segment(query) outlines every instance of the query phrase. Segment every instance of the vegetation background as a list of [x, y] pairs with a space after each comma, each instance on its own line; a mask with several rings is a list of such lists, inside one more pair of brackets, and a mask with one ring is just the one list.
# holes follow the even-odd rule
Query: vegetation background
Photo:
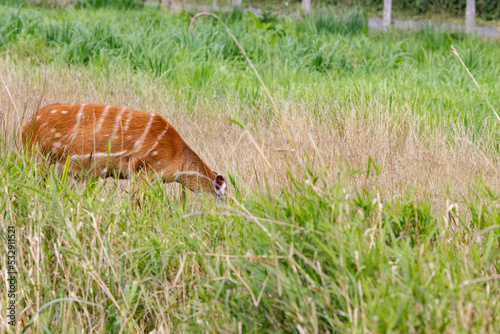
[[[408, 16], [412, 16], [424, 14], [428, 16], [446, 15], [448, 17], [456, 16], [461, 17], [465, 16], [466, 0], [392, 0], [392, 8], [399, 14], [403, 14]], [[355, 7], [360, 7], [372, 13], [377, 11], [382, 12], [384, 0], [315, 0], [311, 3], [316, 7], [327, 6], [334, 6], [350, 8]], [[500, 3], [495, 0], [476, 0], [476, 11], [478, 16], [485, 20], [498, 20], [500, 17]], [[243, 6], [255, 6], [255, 7], [271, 9], [290, 7], [292, 8], [299, 7], [301, 0], [242, 0]], [[184, 0], [169, 0], [173, 3], [197, 3], [206, 4], [231, 5], [233, 0], [198, 0], [194, 1]], [[113, 1], [111, 0], [81, 0], [84, 1]]]
[[[193, 12], [163, 10], [155, 4], [138, 4], [128, 1], [85, 0], [76, 6], [60, 7], [50, 3], [16, 3], [6, 0], [0, 6], [0, 235], [4, 243], [8, 225], [16, 225], [18, 257], [17, 327], [10, 327], [3, 313], [0, 320], [1, 331], [131, 333], [208, 332], [358, 333], [371, 332], [466, 332], [497, 333], [500, 329], [499, 137], [498, 121], [450, 49], [453, 43], [497, 111], [500, 92], [500, 45], [496, 39], [426, 28], [419, 31], [368, 31], [365, 8], [325, 7], [306, 17], [290, 18], [266, 12], [261, 18], [250, 12], [218, 12], [240, 41], [277, 102], [276, 111], [236, 46], [217, 22], [205, 17], [196, 22], [193, 39], [187, 31]], [[24, 151], [19, 142], [20, 124], [41, 106], [56, 102], [93, 102], [159, 112], [171, 122], [205, 161], [231, 181], [230, 200], [220, 203], [192, 196], [182, 203], [179, 187], [154, 180], [146, 185], [134, 201], [129, 193], [136, 180], [72, 179]], [[8, 302], [6, 272], [0, 271], [0, 298], [2, 313]], [[5, 268], [6, 256], [0, 257], [1, 268]]]

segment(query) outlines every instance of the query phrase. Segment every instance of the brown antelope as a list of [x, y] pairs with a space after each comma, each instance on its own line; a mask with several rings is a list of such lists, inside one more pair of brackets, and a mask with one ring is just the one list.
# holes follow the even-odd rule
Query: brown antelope
[[80, 175], [85, 171], [94, 176], [126, 178], [139, 171], [144, 171], [151, 176], [156, 172], [166, 182], [179, 182], [194, 192], [206, 192], [216, 195], [220, 199], [224, 199], [226, 184], [224, 178], [211, 170], [187, 144], [171, 124], [166, 121], [163, 117], [156, 113], [138, 111], [120, 107], [91, 104], [56, 104], [43, 107], [23, 127], [23, 144], [28, 145], [37, 145], [41, 153], [50, 157], [52, 161], [64, 161], [70, 156], [70, 171]]

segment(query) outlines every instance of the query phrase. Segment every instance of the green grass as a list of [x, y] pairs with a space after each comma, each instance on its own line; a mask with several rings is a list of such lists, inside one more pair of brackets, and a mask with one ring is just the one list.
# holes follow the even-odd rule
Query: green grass
[[[388, 35], [367, 32], [362, 14], [358, 12], [347, 12], [342, 20], [335, 20], [325, 13], [308, 20], [277, 19], [264, 23], [254, 16], [237, 13], [221, 15], [241, 41], [264, 79], [276, 96], [297, 101], [330, 101], [340, 104], [362, 98], [370, 100], [383, 96], [400, 105], [408, 104], [416, 113], [435, 116], [437, 122], [452, 122], [459, 114], [478, 131], [490, 112], [473, 85], [450, 51], [451, 43], [455, 46], [496, 107], [500, 89], [498, 82], [500, 67], [496, 61], [500, 47], [496, 41], [465, 36], [461, 33], [434, 32], [428, 29], [412, 34], [395, 32]], [[191, 14], [186, 12], [176, 15], [155, 10], [130, 11], [100, 10], [69, 10], [49, 11], [41, 9], [0, 7], [0, 47], [22, 59], [28, 57], [42, 63], [55, 63], [76, 66], [96, 65], [104, 73], [112, 73], [116, 69], [148, 72], [169, 90], [180, 91], [179, 99], [192, 99], [194, 90], [199, 97], [233, 96], [247, 104], [253, 104], [264, 97], [256, 79], [237, 48], [221, 28], [207, 18], [197, 21], [194, 40], [189, 36], [188, 27]]]
[[[14, 128], [7, 128], [8, 118], [0, 118], [0, 237], [3, 241], [7, 226], [15, 224], [18, 234], [18, 328], [50, 333], [69, 332], [148, 333], [163, 326], [174, 332], [268, 333], [461, 332], [499, 332], [500, 254], [500, 229], [484, 230], [500, 223], [499, 189], [478, 178], [463, 197], [445, 190], [426, 196], [417, 195], [416, 185], [404, 184], [405, 194], [381, 199], [382, 189], [351, 183], [352, 178], [370, 183], [384, 169], [371, 160], [356, 171], [341, 168], [333, 181], [322, 166], [314, 165], [312, 156], [296, 173], [290, 172], [279, 189], [267, 186], [266, 174], [254, 172], [260, 186], [249, 187], [235, 168], [224, 172], [232, 182], [232, 199], [222, 204], [192, 197], [185, 203], [179, 200], [180, 192], [155, 181], [143, 186], [136, 201], [127, 192], [130, 181], [66, 178], [54, 168], [10, 146]], [[443, 134], [451, 148], [464, 128], [478, 146], [494, 146], [498, 151], [498, 132], [490, 110], [449, 49], [453, 43], [497, 109], [500, 93], [499, 41], [445, 32], [367, 32], [364, 14], [354, 10], [335, 18], [328, 13], [301, 20], [268, 18], [264, 20], [240, 12], [220, 14], [235, 33], [283, 110], [290, 104], [311, 116], [310, 123], [329, 123], [335, 132], [344, 122], [331, 120], [351, 112], [354, 119], [372, 119], [370, 113], [385, 110], [409, 122], [416, 119], [417, 130], [412, 134], [430, 139]], [[176, 14], [152, 9], [58, 9], [0, 6], [0, 59], [13, 67], [0, 69], [2, 76], [15, 76], [22, 68], [37, 69], [36, 74], [26, 75], [26, 83], [41, 88], [43, 81], [36, 77], [47, 67], [83, 74], [74, 81], [92, 81], [97, 90], [106, 90], [120, 71], [132, 78], [105, 95], [111, 100], [117, 90], [136, 93], [125, 103], [151, 95], [147, 103], [156, 98], [153, 84], [195, 120], [214, 119], [214, 131], [225, 116], [248, 130], [267, 124], [270, 135], [277, 123], [269, 102], [241, 54], [222, 28], [206, 17], [196, 22], [194, 40], [189, 35], [190, 12]], [[13, 116], [11, 102], [21, 104], [26, 100], [19, 93], [10, 101], [3, 92], [0, 109]], [[409, 133], [403, 121], [394, 121], [392, 133]], [[2, 311], [8, 301], [3, 278], [0, 284]], [[201, 112], [197, 104], [213, 106]], [[53, 90], [73, 83], [63, 82]], [[77, 95], [67, 94], [70, 103]], [[285, 175], [288, 166], [279, 166]]]
[[[51, 169], [47, 172], [34, 165], [30, 159], [2, 154], [0, 161], [0, 206], [3, 224], [17, 226], [22, 257], [18, 259], [19, 272], [32, 274], [21, 277], [19, 284], [25, 295], [40, 301], [39, 307], [52, 300], [70, 297], [94, 303], [99, 307], [63, 302], [52, 305], [39, 315], [39, 326], [50, 332], [79, 331], [79, 323], [73, 323], [73, 313], [86, 309], [94, 323], [109, 332], [150, 331], [166, 320], [174, 332], [236, 332], [240, 321], [244, 332], [296, 332], [299, 325], [311, 332], [362, 332], [363, 328], [375, 332], [498, 331], [500, 306], [496, 297], [500, 288], [498, 280], [472, 281], [498, 273], [500, 230], [494, 230], [481, 237], [475, 236], [476, 232], [500, 220], [500, 211], [492, 206], [498, 196], [477, 188], [478, 198], [484, 203], [465, 203], [475, 215], [468, 228], [453, 225], [453, 211], [445, 218], [434, 215], [426, 203], [415, 201], [410, 194], [390, 204], [378, 202], [374, 195], [345, 188], [342, 184], [327, 186], [317, 190], [294, 179], [278, 198], [265, 192], [241, 198], [236, 190], [236, 200], [221, 208], [203, 200], [185, 209], [157, 181], [148, 185], [141, 196], [143, 205], [140, 210], [127, 196], [119, 196], [119, 186], [95, 180], [69, 186]], [[19, 310], [29, 306], [28, 299], [19, 300]], [[249, 252], [264, 261], [252, 261]], [[29, 254], [33, 246], [42, 253]], [[25, 322], [32, 314], [21, 314]], [[33, 239], [36, 235], [43, 236], [38, 242]], [[189, 216], [190, 211], [203, 214]]]
[[[244, 332], [296, 332], [299, 325], [311, 332], [362, 332], [363, 328], [376, 332], [430, 332], [464, 330], [494, 332], [498, 330], [500, 309], [496, 296], [500, 288], [499, 281], [472, 282], [474, 278], [485, 278], [498, 272], [500, 230], [494, 230], [481, 237], [475, 236], [476, 232], [500, 220], [500, 212], [492, 206], [498, 196], [477, 188], [478, 203], [467, 203], [468, 210], [475, 213], [469, 229], [452, 224], [453, 211], [445, 218], [432, 214], [428, 203], [415, 201], [411, 194], [392, 203], [379, 203], [373, 194], [347, 189], [341, 184], [324, 187], [320, 177], [316, 181], [319, 191], [292, 178], [292, 185], [278, 197], [263, 192], [241, 198], [236, 190], [236, 200], [221, 208], [203, 200], [185, 209], [157, 181], [147, 185], [141, 198], [143, 205], [140, 210], [127, 196], [120, 196], [119, 186], [95, 180], [69, 186], [51, 169], [47, 172], [27, 158], [2, 154], [0, 161], [1, 212], [4, 225], [16, 225], [20, 235], [19, 247], [26, 256], [18, 259], [19, 271], [32, 274], [21, 278], [19, 285], [25, 295], [40, 298], [40, 307], [49, 301], [73, 295], [100, 306], [77, 305], [70, 302], [55, 303], [39, 315], [40, 327], [53, 332], [78, 330], [79, 325], [72, 320], [72, 313], [86, 309], [94, 320], [109, 332], [151, 331], [164, 319], [174, 331], [199, 332], [236, 332], [240, 321]], [[27, 299], [20, 299], [19, 310], [29, 306]], [[30, 245], [40, 249], [40, 255], [30, 254]], [[252, 261], [248, 252], [264, 261]], [[27, 320], [33, 315], [28, 313], [21, 316]], [[32, 240], [37, 235], [43, 236], [39, 241]]]

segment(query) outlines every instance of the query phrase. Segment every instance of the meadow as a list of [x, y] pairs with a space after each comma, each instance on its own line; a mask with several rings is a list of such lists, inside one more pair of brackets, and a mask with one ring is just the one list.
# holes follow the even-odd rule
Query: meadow
[[[6, 272], [0, 271], [1, 332], [194, 333], [379, 333], [461, 332], [494, 333], [500, 332], [500, 234], [499, 121], [450, 48], [453, 44], [497, 111], [500, 94], [499, 40], [429, 29], [418, 31], [368, 31], [364, 12], [358, 9], [335, 13], [325, 8], [310, 17], [292, 19], [269, 15], [260, 18], [248, 12], [218, 13], [239, 40], [271, 93], [276, 109], [234, 42], [216, 20], [206, 17], [197, 20], [192, 38], [188, 27], [194, 13], [165, 11], [157, 8], [60, 8], [16, 4], [8, 1], [0, 7], [0, 237], [4, 244], [8, 226], [15, 226], [17, 235], [17, 323], [11, 328], [4, 314], [8, 301]], [[180, 187], [155, 180], [143, 185], [136, 199], [129, 193], [138, 180], [74, 179], [26, 152], [20, 143], [19, 126], [40, 107], [55, 102], [87, 102], [118, 105], [163, 114], [207, 164], [230, 179], [230, 199], [221, 203], [191, 195], [182, 202]], [[2, 251], [1, 268], [6, 268], [6, 251]]]

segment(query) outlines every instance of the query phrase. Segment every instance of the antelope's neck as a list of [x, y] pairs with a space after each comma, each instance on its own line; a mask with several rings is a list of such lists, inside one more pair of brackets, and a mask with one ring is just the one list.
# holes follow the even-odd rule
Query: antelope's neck
[[187, 146], [186, 147], [183, 152], [184, 156], [184, 162], [182, 168], [180, 182], [191, 190], [195, 192], [213, 192], [213, 181], [217, 176], [202, 160], [196, 153]]

